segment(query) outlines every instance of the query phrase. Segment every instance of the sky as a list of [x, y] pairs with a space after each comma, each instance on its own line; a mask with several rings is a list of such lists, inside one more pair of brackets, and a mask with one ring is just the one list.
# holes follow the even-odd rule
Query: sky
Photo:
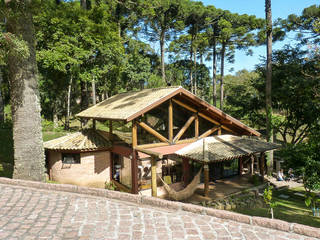
[[[242, 14], [255, 15], [261, 18], [265, 18], [265, 10], [264, 6], [265, 0], [201, 0], [206, 5], [213, 5], [217, 8], [228, 10], [232, 12]], [[315, 4], [319, 5], [320, 4], [319, 0], [272, 0], [272, 17], [273, 21], [279, 18], [287, 18], [288, 15], [293, 14], [301, 15], [303, 9], [307, 7]], [[239, 70], [246, 69], [250, 71], [254, 69], [255, 65], [261, 63], [261, 58], [266, 56], [266, 46], [261, 46], [259, 47], [252, 48], [254, 54], [252, 56], [248, 56], [242, 51], [237, 51], [235, 57], [235, 62], [231, 64], [226, 62], [226, 70], [225, 74], [233, 74]], [[294, 35], [290, 35], [290, 39], [288, 39], [282, 42], [278, 42], [273, 45], [273, 50], [280, 49], [284, 45], [291, 42], [292, 44]], [[231, 68], [235, 68], [233, 72], [229, 72]], [[210, 63], [208, 63], [208, 66], [211, 71]]]

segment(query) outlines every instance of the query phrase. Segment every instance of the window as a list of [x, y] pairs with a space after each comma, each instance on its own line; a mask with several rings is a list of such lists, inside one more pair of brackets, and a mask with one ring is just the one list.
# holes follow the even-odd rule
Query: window
[[65, 164], [80, 164], [80, 153], [62, 153], [62, 163]]

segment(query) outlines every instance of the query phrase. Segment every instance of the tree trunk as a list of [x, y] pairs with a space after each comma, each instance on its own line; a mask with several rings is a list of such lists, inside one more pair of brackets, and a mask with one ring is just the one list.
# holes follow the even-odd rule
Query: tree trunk
[[216, 51], [216, 39], [214, 36], [213, 43], [213, 59], [212, 63], [213, 71], [213, 76], [212, 80], [213, 88], [213, 105], [216, 106], [217, 104], [217, 98], [216, 81], [216, 69], [217, 65], [216, 60], [217, 60]]
[[85, 82], [81, 80], [80, 82], [81, 96], [81, 100], [80, 105], [81, 111], [82, 111], [88, 108], [88, 101], [87, 97], [86, 84]]
[[[272, 116], [272, 96], [271, 98], [272, 90], [272, 26], [271, 5], [271, 0], [265, 0], [266, 23], [267, 27], [267, 53], [266, 74], [266, 133], [266, 137], [268, 142], [273, 142]], [[270, 151], [267, 158], [268, 174], [272, 174], [273, 168], [273, 151]]]
[[1, 85], [3, 80], [2, 75], [1, 69], [0, 71], [0, 123], [3, 123], [4, 121], [4, 103], [1, 90]]
[[197, 61], [196, 57], [197, 59], [197, 53], [196, 55], [197, 50], [195, 46], [194, 48], [194, 54], [193, 52], [194, 63], [194, 94], [197, 95], [197, 72], [196, 74], [197, 68]]
[[86, 10], [87, 8], [87, 1], [85, 0], [80, 0], [80, 4], [82, 8]]
[[223, 110], [224, 93], [224, 62], [225, 52], [226, 44], [224, 43], [222, 44], [221, 55], [221, 72], [220, 89], [220, 109]]
[[[14, 55], [9, 55], [8, 57], [11, 103], [13, 126], [14, 154], [14, 167], [13, 178], [41, 181], [45, 181], [45, 166], [41, 122], [38, 83], [35, 44], [35, 33], [32, 19], [32, 15], [29, 7], [24, 5], [31, 4], [27, 0], [15, 0], [16, 4], [7, 4], [9, 15], [7, 18], [7, 30], [17, 36], [21, 36], [28, 46], [30, 55], [24, 58]], [[8, 0], [5, 2], [12, 2]]]
[[193, 68], [192, 64], [193, 60], [193, 51], [191, 46], [190, 55], [190, 79], [191, 93], [195, 92], [194, 91], [193, 78]]
[[162, 80], [163, 84], [167, 84], [166, 80], [165, 69], [165, 50], [164, 46], [165, 40], [165, 32], [166, 31], [162, 30], [160, 36], [160, 42], [161, 58], [161, 68]]
[[72, 76], [71, 74], [68, 88], [67, 103], [67, 114], [66, 118], [65, 129], [69, 130], [70, 126], [70, 113], [71, 97], [72, 81]]
[[[95, 77], [93, 77], [92, 82], [92, 101], [93, 105], [96, 105], [96, 90], [95, 81]], [[93, 121], [93, 129], [96, 129], [96, 121], [95, 119], [91, 120]]]

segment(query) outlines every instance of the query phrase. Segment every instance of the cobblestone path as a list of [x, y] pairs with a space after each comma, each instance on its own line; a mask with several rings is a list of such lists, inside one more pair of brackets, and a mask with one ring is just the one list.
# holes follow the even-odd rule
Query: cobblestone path
[[265, 240], [272, 239], [276, 240], [313, 239], [304, 236], [230, 221], [208, 216], [199, 215], [181, 211], [177, 212], [133, 204], [109, 199], [62, 192], [52, 192], [0, 184], [0, 239], [91, 239], [113, 239], [117, 240], [134, 239], [156, 240], [177, 239], [208, 239], [212, 240], [217, 239], [258, 239]]

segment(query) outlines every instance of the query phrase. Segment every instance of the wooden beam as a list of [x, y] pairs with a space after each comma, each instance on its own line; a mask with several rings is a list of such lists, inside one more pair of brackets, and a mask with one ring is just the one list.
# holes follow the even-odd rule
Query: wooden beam
[[134, 148], [136, 147], [138, 143], [137, 136], [137, 124], [136, 120], [133, 120], [132, 123], [132, 147]]
[[207, 197], [209, 196], [209, 168], [208, 164], [205, 164], [204, 167], [204, 196]]
[[132, 193], [134, 194], [138, 194], [138, 162], [137, 158], [138, 158], [136, 150], [133, 149], [132, 154], [131, 168], [132, 182]]
[[175, 144], [190, 143], [196, 142], [198, 139], [196, 138], [188, 138], [190, 139], [177, 140], [179, 141], [175, 142]]
[[168, 135], [170, 143], [172, 143], [173, 139], [173, 109], [172, 102], [170, 99], [169, 103], [168, 112]]
[[178, 141], [188, 128], [195, 119], [196, 117], [196, 115], [194, 115], [190, 117], [185, 124], [180, 130], [177, 134], [173, 140], [174, 144], [177, 140]]
[[138, 146], [134, 148], [136, 149], [135, 150], [142, 152], [151, 156], [151, 157], [155, 157], [161, 159], [163, 158], [163, 154], [156, 152], [155, 152], [151, 150], [149, 150]]
[[199, 136], [199, 119], [198, 114], [196, 114], [195, 123], [195, 137], [198, 138]]
[[152, 193], [152, 197], [157, 197], [157, 181], [156, 168], [157, 162], [155, 157], [152, 157], [151, 160], [151, 177]]
[[218, 135], [221, 135], [222, 134], [222, 130], [220, 126], [218, 130]]
[[138, 122], [136, 123], [148, 132], [153, 135], [161, 141], [164, 142], [169, 142], [169, 140], [159, 133], [146, 124], [147, 123], [142, 122]]
[[221, 127], [218, 126], [216, 126], [208, 130], [199, 137], [199, 139], [207, 137], [216, 131]]
[[[213, 119], [202, 113], [198, 113], [199, 116], [207, 120], [208, 121], [213, 123], [217, 125], [221, 125], [222, 129], [223, 128], [228, 131], [232, 133], [236, 133], [234, 131], [227, 127], [223, 125], [222, 126], [220, 122], [219, 122]], [[172, 99], [174, 102], [190, 111], [194, 112], [195, 114], [197, 111], [197, 110], [178, 100], [174, 99]]]

